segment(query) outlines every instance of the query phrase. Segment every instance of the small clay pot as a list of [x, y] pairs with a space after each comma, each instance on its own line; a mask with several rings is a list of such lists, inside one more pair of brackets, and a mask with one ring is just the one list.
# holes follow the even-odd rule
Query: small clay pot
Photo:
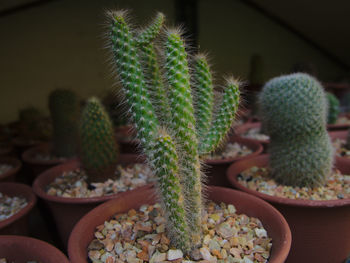
[[[231, 189], [212, 186], [208, 186], [208, 199], [218, 203], [223, 202], [229, 204], [234, 204], [238, 212], [260, 219], [272, 240], [272, 249], [269, 263], [279, 263], [284, 262], [289, 252], [291, 241], [291, 234], [288, 225], [283, 217], [277, 210], [267, 203], [253, 196]], [[88, 246], [93, 239], [96, 226], [103, 224], [107, 220], [111, 219], [115, 214], [124, 213], [132, 209], [137, 209], [144, 204], [154, 204], [156, 199], [156, 192], [154, 188], [149, 188], [142, 191], [137, 191], [131, 192], [105, 203], [99, 206], [90, 212], [81, 219], [74, 228], [69, 240], [68, 250], [69, 258], [72, 263], [87, 263]]]
[[43, 143], [42, 141], [33, 140], [29, 140], [24, 138], [19, 137], [15, 137], [12, 141], [14, 147], [16, 152], [17, 156], [21, 157], [23, 152], [31, 148], [39, 145]]
[[35, 157], [36, 155], [41, 153], [45, 155], [46, 154], [50, 154], [52, 149], [52, 145], [48, 143], [44, 143], [37, 146], [33, 147], [25, 151], [22, 155], [22, 159], [24, 163], [27, 167], [31, 176], [31, 180], [33, 180], [40, 174], [46, 170], [52, 167], [56, 166], [60, 164], [69, 161], [66, 159], [58, 159], [60, 158], [49, 160], [39, 160]]
[[[78, 168], [81, 168], [81, 163], [77, 160], [72, 160], [54, 167], [40, 174], [35, 180], [33, 184], [33, 189], [36, 195], [40, 197], [46, 204], [52, 214], [54, 220], [61, 240], [64, 246], [67, 245], [69, 236], [74, 226], [79, 220], [82, 217], [88, 212], [100, 204], [106, 201], [117, 197], [126, 193], [124, 192], [111, 195], [99, 197], [83, 198], [70, 198], [48, 195], [46, 192], [46, 187], [64, 172], [72, 171]], [[141, 163], [145, 161], [136, 155], [130, 154], [121, 154], [119, 158], [119, 163], [122, 165], [126, 165], [136, 163]], [[142, 191], [143, 189], [151, 187], [152, 183], [141, 187], [131, 191]]]
[[18, 263], [26, 263], [30, 261], [40, 262], [47, 263], [69, 263], [69, 261], [65, 255], [59, 250], [53, 246], [43, 241], [36, 239], [28, 237], [18, 236], [12, 235], [6, 236], [0, 236], [0, 258], [5, 258], [9, 263], [13, 262]]
[[[348, 130], [350, 128], [350, 124], [343, 123], [341, 124], [328, 124], [327, 126], [327, 130], [330, 131], [337, 131]], [[350, 119], [350, 114], [342, 113], [337, 117], [347, 117], [345, 118]]]
[[[265, 194], [246, 188], [238, 182], [237, 177], [241, 172], [254, 166], [261, 167], [267, 167], [269, 158], [267, 154], [259, 156], [237, 162], [230, 166], [227, 172], [228, 179], [234, 187], [245, 192], [258, 197], [270, 203], [278, 209], [285, 217], [291, 229], [293, 238], [291, 251], [286, 262], [291, 263], [304, 262], [331, 263], [343, 263], [350, 251], [350, 199], [322, 201], [306, 200], [297, 200], [272, 196]], [[350, 167], [344, 158], [337, 157], [335, 167], [339, 169], [342, 173], [350, 174]]]
[[207, 184], [210, 185], [229, 187], [230, 184], [226, 176], [226, 171], [229, 166], [233, 163], [237, 161], [253, 157], [258, 155], [262, 152], [263, 148], [261, 144], [255, 141], [240, 137], [236, 136], [231, 136], [228, 142], [234, 143], [236, 142], [240, 144], [245, 146], [251, 150], [252, 150], [252, 153], [244, 156], [224, 159], [218, 160], [205, 160], [205, 174], [207, 178]]
[[339, 139], [345, 140], [347, 139], [348, 131], [346, 130], [340, 130], [336, 131], [332, 131], [328, 132], [329, 135], [332, 140]]
[[[234, 131], [236, 135], [240, 136], [240, 137], [249, 130], [252, 129], [256, 128], [260, 128], [261, 126], [261, 122], [247, 122], [239, 126], [235, 127]], [[265, 149], [265, 151], [269, 143], [269, 140], [260, 140], [244, 137], [246, 139], [259, 143], [261, 143]]]
[[133, 128], [132, 125], [123, 125], [125, 126], [121, 126], [115, 127], [115, 134], [118, 145], [119, 144], [121, 153], [130, 154], [136, 154], [138, 151], [138, 146], [139, 144], [137, 139], [133, 139], [135, 138], [135, 133]]
[[[32, 190], [29, 186], [23, 184], [15, 183], [9, 183], [5, 182], [0, 184], [0, 192], [11, 197], [15, 196], [20, 197], [24, 197], [27, 201], [27, 205], [18, 212], [12, 216], [0, 222], [0, 235], [28, 235], [29, 232], [28, 219], [29, 214], [35, 205], [37, 200]], [[0, 253], [0, 257], [2, 256]]]
[[16, 176], [20, 170], [22, 166], [22, 164], [18, 159], [10, 157], [0, 157], [0, 164], [8, 164], [12, 166], [12, 168], [8, 171], [2, 174], [0, 174], [0, 182], [14, 182], [16, 178]]
[[14, 149], [13, 146], [7, 143], [0, 143], [0, 157], [16, 157], [16, 154]]

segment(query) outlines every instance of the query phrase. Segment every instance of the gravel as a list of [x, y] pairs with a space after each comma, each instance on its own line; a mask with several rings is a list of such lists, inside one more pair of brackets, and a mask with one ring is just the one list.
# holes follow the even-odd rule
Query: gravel
[[0, 192], [0, 221], [2, 221], [9, 218], [20, 211], [23, 208], [28, 204], [25, 198], [19, 197], [10, 197]]

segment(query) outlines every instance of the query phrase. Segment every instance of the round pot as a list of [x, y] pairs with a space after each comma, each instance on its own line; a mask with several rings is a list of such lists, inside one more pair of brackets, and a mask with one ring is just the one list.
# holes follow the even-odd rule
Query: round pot
[[37, 146], [36, 146], [27, 150], [23, 152], [22, 157], [22, 159], [24, 163], [28, 168], [32, 180], [33, 180], [40, 174], [46, 170], [50, 168], [65, 162], [68, 160], [66, 159], [58, 159], [60, 158], [49, 160], [39, 160], [34, 157], [39, 153], [48, 154], [50, 153], [52, 149], [52, 145], [48, 143], [44, 143]]
[[32, 147], [37, 146], [43, 143], [44, 142], [34, 140], [30, 140], [19, 137], [15, 137], [12, 142], [15, 148], [15, 150], [18, 156], [21, 157], [22, 153]]
[[16, 157], [16, 156], [13, 146], [7, 143], [0, 143], [0, 157]]
[[[46, 192], [47, 185], [54, 181], [55, 178], [61, 176], [63, 172], [71, 171], [81, 167], [81, 163], [77, 160], [72, 160], [54, 167], [40, 174], [35, 180], [33, 184], [33, 189], [36, 195], [42, 199], [50, 211], [58, 231], [61, 240], [64, 246], [67, 245], [69, 236], [74, 226], [79, 220], [82, 217], [93, 208], [106, 201], [125, 194], [127, 192], [123, 192], [111, 195], [101, 197], [81, 198], [68, 198], [48, 195]], [[143, 160], [140, 160], [137, 155], [127, 154], [120, 154], [120, 164], [125, 165], [143, 162]], [[151, 183], [142, 187], [132, 190], [133, 191], [142, 191], [143, 188], [147, 188], [151, 186]]]
[[26, 198], [28, 204], [22, 209], [17, 213], [10, 217], [0, 222], [0, 235], [28, 235], [29, 232], [28, 221], [29, 212], [32, 210], [35, 205], [37, 200], [35, 195], [30, 187], [22, 184], [16, 183], [7, 183], [3, 182], [5, 183], [0, 183], [0, 192], [7, 195], [11, 197], [14, 196], [22, 197]]
[[236, 142], [247, 147], [252, 150], [252, 153], [248, 155], [240, 157], [229, 158], [220, 160], [205, 160], [205, 174], [207, 178], [208, 185], [222, 186], [227, 187], [230, 185], [228, 179], [227, 181], [226, 172], [227, 168], [233, 163], [237, 161], [253, 157], [258, 155], [262, 152], [263, 148], [261, 144], [255, 141], [250, 140], [242, 137], [235, 136], [231, 136], [228, 142], [232, 143]]
[[339, 130], [337, 131], [332, 131], [328, 132], [329, 135], [332, 140], [339, 139], [347, 140], [345, 139], [347, 139], [348, 131], [346, 130]]
[[[260, 219], [272, 240], [273, 244], [269, 263], [284, 262], [289, 252], [291, 241], [291, 234], [287, 223], [280, 213], [269, 204], [253, 196], [241, 192], [226, 188], [210, 186], [208, 188], [208, 199], [218, 203], [222, 202], [235, 205], [238, 213], [243, 213]], [[72, 263], [87, 263], [87, 247], [94, 237], [95, 227], [103, 223], [117, 213], [124, 213], [132, 209], [137, 209], [144, 204], [154, 204], [156, 199], [155, 188], [148, 188], [143, 191], [131, 192], [103, 204], [94, 209], [82, 218], [74, 228], [70, 237], [69, 242], [68, 251], [69, 257]]]
[[[248, 131], [249, 130], [255, 128], [260, 128], [261, 126], [261, 122], [247, 122], [239, 126], [237, 126], [234, 130], [236, 135], [243, 137], [242, 135]], [[245, 137], [243, 138], [256, 142], [260, 143], [264, 146], [265, 150], [268, 144], [269, 144], [269, 140], [261, 140], [253, 139]]]
[[123, 125], [125, 126], [121, 126], [115, 127], [115, 133], [116, 139], [120, 147], [120, 151], [121, 153], [130, 154], [135, 154], [139, 151], [137, 151], [138, 147], [139, 144], [137, 139], [132, 139], [135, 137], [135, 133], [132, 125]]
[[[277, 208], [285, 217], [291, 229], [293, 238], [291, 251], [286, 262], [298, 262], [337, 263], [343, 263], [350, 251], [350, 199], [324, 201], [302, 200], [298, 200], [276, 197], [264, 194], [257, 191], [251, 190], [238, 183], [237, 176], [243, 171], [253, 166], [264, 167], [268, 167], [268, 155], [261, 155], [256, 157], [238, 162], [230, 166], [227, 172], [228, 179], [235, 188], [256, 196], [267, 201]], [[343, 158], [337, 157], [335, 166], [342, 172], [348, 174], [350, 173], [350, 167]]]
[[[328, 124], [327, 126], [327, 130], [330, 131], [344, 130], [348, 130], [350, 128], [350, 124], [342, 123], [338, 124]], [[350, 119], [350, 115], [345, 113], [340, 113], [338, 117], [347, 117], [345, 118]]]
[[6, 258], [7, 262], [26, 263], [30, 261], [42, 262], [49, 263], [69, 263], [67, 257], [59, 250], [53, 246], [43, 241], [36, 239], [28, 237], [18, 236], [8, 236], [0, 236], [0, 258]]
[[15, 181], [17, 173], [19, 172], [22, 166], [22, 163], [18, 160], [14, 158], [10, 157], [0, 157], [0, 164], [8, 164], [12, 166], [12, 168], [8, 171], [0, 175], [0, 182], [11, 182]]

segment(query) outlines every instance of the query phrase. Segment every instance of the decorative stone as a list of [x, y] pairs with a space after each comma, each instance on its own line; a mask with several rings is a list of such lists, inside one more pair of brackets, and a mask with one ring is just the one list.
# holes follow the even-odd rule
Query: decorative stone
[[170, 249], [167, 254], [167, 259], [171, 261], [172, 260], [179, 259], [183, 257], [183, 253], [182, 251], [177, 249], [177, 250]]
[[150, 263], [153, 263], [162, 262], [166, 260], [166, 253], [161, 253], [157, 251], [152, 255], [152, 256], [150, 260]]

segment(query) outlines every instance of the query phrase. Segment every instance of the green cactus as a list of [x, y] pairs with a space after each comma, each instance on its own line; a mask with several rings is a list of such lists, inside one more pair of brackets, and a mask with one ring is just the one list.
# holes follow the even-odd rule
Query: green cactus
[[333, 94], [329, 92], [327, 92], [326, 95], [327, 95], [328, 103], [328, 118], [327, 123], [330, 124], [334, 124], [336, 121], [340, 112], [340, 103], [336, 96]]
[[80, 122], [79, 136], [80, 140], [80, 156], [83, 167], [87, 174], [90, 182], [103, 182], [110, 178], [114, 177], [116, 166], [118, 159], [118, 146], [115, 139], [113, 127], [109, 117], [98, 98], [92, 97], [88, 101], [84, 109], [83, 110]]
[[73, 156], [76, 154], [77, 146], [76, 142], [77, 140], [77, 134], [78, 130], [77, 123], [79, 115], [79, 101], [77, 95], [73, 91], [64, 89], [57, 89], [50, 93], [49, 100], [49, 107], [52, 120], [53, 124], [53, 154], [59, 157], [63, 157], [68, 158]]
[[[139, 139], [150, 164], [158, 178], [158, 184], [168, 220], [167, 230], [170, 234], [172, 243], [186, 253], [201, 245], [201, 220], [203, 199], [202, 194], [202, 179], [200, 160], [200, 155], [216, 149], [223, 140], [233, 121], [239, 100], [238, 82], [232, 79], [227, 80], [227, 86], [223, 95], [221, 106], [213, 117], [212, 109], [202, 114], [198, 104], [194, 103], [206, 100], [208, 105], [212, 105], [213, 91], [210, 70], [202, 54], [198, 56], [202, 64], [194, 68], [194, 79], [198, 78], [192, 92], [190, 68], [184, 42], [179, 31], [175, 30], [166, 30], [161, 48], [164, 53], [164, 77], [153, 64], [142, 58], [146, 55], [142, 47], [138, 44], [137, 35], [133, 33], [125, 21], [125, 12], [118, 11], [109, 13], [111, 29], [110, 36], [110, 42], [114, 57], [116, 70], [123, 87], [126, 101]], [[155, 82], [147, 83], [144, 79], [153, 74], [146, 73], [152, 71], [161, 85]], [[162, 117], [157, 112], [168, 112], [169, 118]], [[152, 60], [157, 61], [153, 52]], [[158, 18], [150, 26], [157, 24]], [[192, 98], [193, 92], [198, 98]], [[157, 93], [152, 91], [158, 89]]]
[[323, 183], [327, 175], [331, 172], [333, 160], [333, 152], [329, 137], [326, 130], [327, 116], [327, 100], [323, 89], [320, 83], [314, 78], [306, 74], [299, 73], [274, 78], [266, 83], [260, 95], [259, 101], [261, 106], [261, 115], [271, 142], [269, 146], [270, 158], [270, 165], [272, 176], [280, 183], [286, 185], [314, 187]]

